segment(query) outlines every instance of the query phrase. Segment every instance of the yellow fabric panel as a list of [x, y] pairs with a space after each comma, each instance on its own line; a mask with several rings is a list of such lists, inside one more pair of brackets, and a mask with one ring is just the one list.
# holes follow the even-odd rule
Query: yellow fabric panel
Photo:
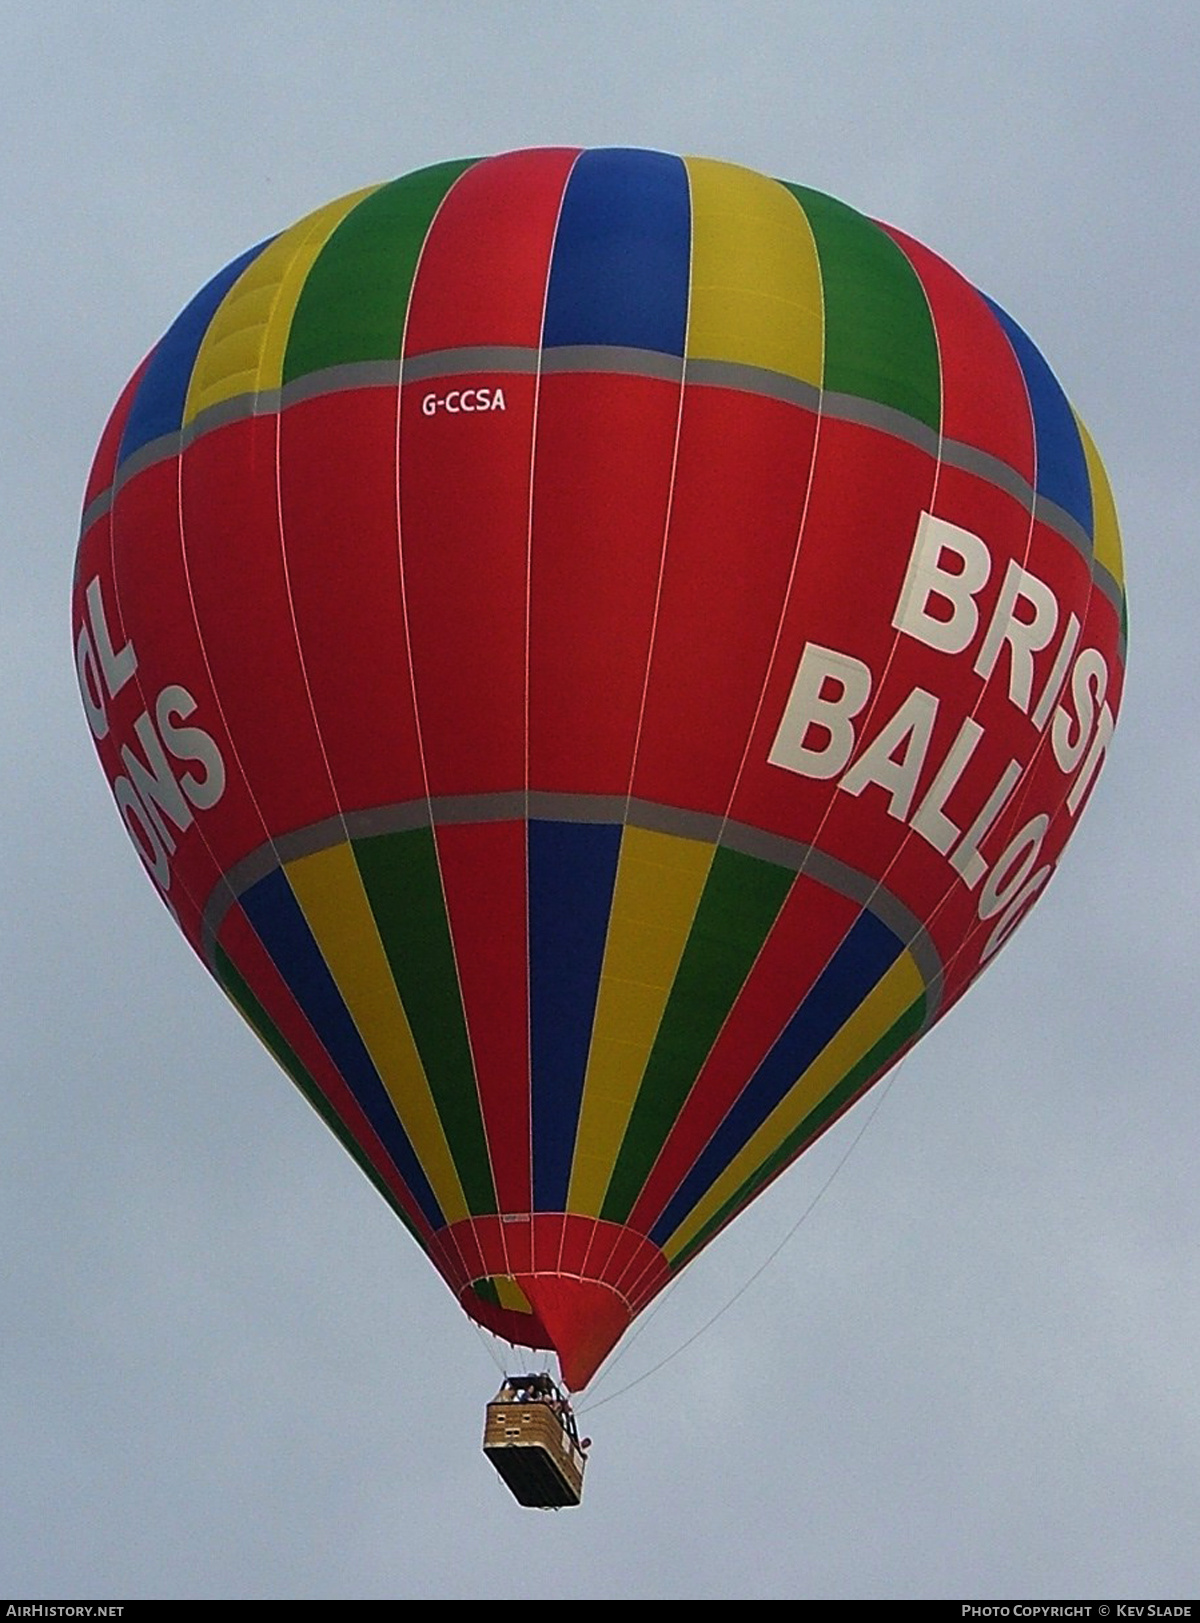
[[326, 964], [386, 1090], [448, 1223], [469, 1216], [461, 1185], [350, 845], [341, 844], [288, 863], [286, 874]]
[[282, 379], [284, 354], [294, 312], [303, 285], [316, 258], [346, 214], [377, 187], [367, 187], [328, 204], [293, 225], [258, 255], [231, 287], [209, 325], [193, 366], [184, 415], [185, 426], [205, 409], [238, 396], [278, 388]]
[[716, 849], [708, 843], [627, 826], [623, 834], [576, 1140], [576, 1149], [567, 1204], [568, 1211], [598, 1216]]
[[911, 954], [905, 951], [821, 1052], [679, 1228], [669, 1238], [662, 1249], [670, 1262], [708, 1221], [822, 1101], [835, 1088], [925, 990], [924, 981]]
[[1123, 556], [1115, 504], [1105, 470], [1093, 441], [1086, 427], [1076, 414], [1076, 421], [1084, 449], [1093, 498], [1094, 557], [1113, 577], [1122, 591], [1125, 585]]
[[496, 1275], [492, 1280], [501, 1306], [512, 1311], [529, 1314], [533, 1311], [527, 1297], [517, 1282], [509, 1276]]
[[821, 278], [815, 242], [806, 217], [796, 199], [775, 181], [738, 166], [707, 159], [686, 158], [691, 188], [693, 231], [687, 357], [732, 362], [770, 369], [819, 387], [823, 376], [823, 307]]

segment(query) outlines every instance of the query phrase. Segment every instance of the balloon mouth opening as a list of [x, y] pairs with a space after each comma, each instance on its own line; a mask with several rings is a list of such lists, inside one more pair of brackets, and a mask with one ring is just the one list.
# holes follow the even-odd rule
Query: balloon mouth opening
[[547, 1332], [514, 1275], [485, 1275], [473, 1280], [461, 1294], [462, 1306], [479, 1323], [519, 1345], [541, 1350], [554, 1351]]
[[436, 1234], [433, 1257], [467, 1314], [480, 1325], [514, 1345], [557, 1353], [563, 1384], [574, 1393], [584, 1388], [635, 1317], [668, 1281], [671, 1269], [663, 1252], [643, 1234], [628, 1226], [571, 1213], [490, 1214], [461, 1220]]
[[512, 1344], [557, 1354], [564, 1385], [574, 1393], [585, 1387], [632, 1320], [633, 1314], [627, 1302], [611, 1287], [600, 1282], [552, 1274], [481, 1275], [460, 1293], [461, 1306], [479, 1324]]

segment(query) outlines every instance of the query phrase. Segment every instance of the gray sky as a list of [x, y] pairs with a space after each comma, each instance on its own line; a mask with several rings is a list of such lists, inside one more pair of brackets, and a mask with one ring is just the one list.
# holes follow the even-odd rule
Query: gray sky
[[[1200, 25], [1185, 4], [701, 3], [556, 3], [64, 4], [5, 7], [0, 73], [5, 280], [0, 652], [4, 675], [3, 1054], [5, 1174], [0, 1189], [0, 1594], [26, 1596], [1159, 1596], [1200, 1591], [1198, 1007], [1195, 511], [1200, 504], [1196, 265]], [[496, 1371], [486, 1345], [376, 1195], [209, 982], [157, 902], [110, 803], [74, 688], [67, 599], [83, 482], [105, 416], [133, 365], [196, 288], [240, 250], [333, 196], [438, 159], [557, 142], [643, 145], [726, 158], [825, 189], [923, 239], [1012, 311], [1045, 351], [1101, 446], [1123, 520], [1131, 604], [1130, 683], [1109, 764], [1061, 872], [1009, 951], [906, 1062], [828, 1193], [759, 1280], [675, 1361], [585, 1419], [595, 1441], [583, 1509], [555, 1516], [519, 1511], [477, 1450]], [[621, 1391], [694, 1334], [769, 1257], [845, 1153], [883, 1091], [879, 1089], [696, 1262], [590, 1401]]]

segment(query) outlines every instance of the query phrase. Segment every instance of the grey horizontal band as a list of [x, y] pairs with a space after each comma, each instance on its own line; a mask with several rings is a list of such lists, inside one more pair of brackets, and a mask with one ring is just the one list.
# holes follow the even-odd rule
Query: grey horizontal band
[[962, 442], [943, 440], [925, 423], [893, 407], [848, 394], [826, 391], [789, 375], [740, 363], [680, 357], [650, 350], [611, 345], [581, 345], [540, 349], [535, 346], [467, 346], [400, 358], [339, 364], [307, 374], [276, 390], [239, 394], [204, 410], [181, 431], [160, 436], [139, 448], [120, 465], [112, 486], [89, 503], [82, 516], [81, 535], [107, 510], [119, 489], [149, 465], [176, 456], [204, 434], [245, 417], [274, 414], [305, 400], [362, 388], [399, 388], [402, 384], [468, 375], [524, 376], [599, 373], [648, 377], [692, 387], [730, 389], [783, 401], [834, 420], [857, 423], [890, 434], [1008, 493], [1090, 561], [1098, 587], [1120, 606], [1120, 590], [1110, 573], [1095, 564], [1092, 544], [1080, 522], [1044, 495], [1037, 495], [1022, 474], [989, 453]]

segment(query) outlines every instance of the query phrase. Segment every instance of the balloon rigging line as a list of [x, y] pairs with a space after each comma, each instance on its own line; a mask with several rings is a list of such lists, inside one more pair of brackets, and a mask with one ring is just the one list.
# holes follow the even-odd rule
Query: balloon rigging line
[[[789, 1243], [822, 1199], [876, 1117], [893, 1085], [904, 1069], [907, 1054], [880, 1087], [880, 1092], [873, 1108], [825, 1180], [789, 1230], [753, 1274], [737, 1290], [721, 1308], [669, 1354], [628, 1384], [607, 1396], [585, 1405], [578, 1411], [581, 1417], [628, 1393], [672, 1362], [715, 1325], [762, 1276]], [[628, 1347], [613, 1362], [613, 1368]], [[646, 1325], [653, 1318], [652, 1314], [645, 1320]], [[666, 1295], [658, 1306], [665, 1305]], [[627, 1345], [632, 1346], [635, 1336]]]
[[506, 1360], [502, 1358], [496, 1348], [491, 1332], [487, 1332], [475, 1321], [466, 1315], [476, 1332], [479, 1340], [502, 1376], [506, 1376], [508, 1372]]

